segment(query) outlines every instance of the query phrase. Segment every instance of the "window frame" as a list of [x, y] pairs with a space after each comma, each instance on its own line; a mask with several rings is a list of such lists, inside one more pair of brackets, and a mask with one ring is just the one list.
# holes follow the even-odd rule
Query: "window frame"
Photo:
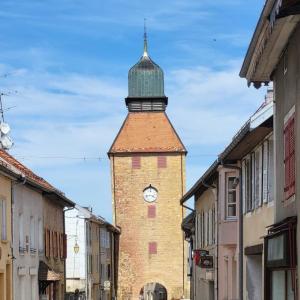
[[[236, 177], [232, 172], [228, 172], [225, 176], [225, 190], [226, 194], [225, 205], [226, 205], [225, 210], [225, 216], [226, 220], [236, 220], [237, 218], [237, 190], [236, 188], [232, 189], [229, 190], [229, 179], [233, 178], [234, 180]], [[229, 194], [230, 192], [234, 192], [235, 196], [235, 203], [229, 203]], [[229, 206], [231, 206], [234, 205], [235, 207], [235, 216], [229, 216]]]

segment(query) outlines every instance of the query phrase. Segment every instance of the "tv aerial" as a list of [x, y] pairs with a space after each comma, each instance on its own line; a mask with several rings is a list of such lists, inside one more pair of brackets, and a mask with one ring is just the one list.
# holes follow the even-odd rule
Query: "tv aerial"
[[13, 141], [9, 135], [10, 131], [10, 126], [5, 122], [4, 115], [4, 110], [2, 100], [2, 96], [7, 95], [3, 93], [0, 93], [0, 113], [1, 117], [0, 126], [0, 149], [8, 150], [12, 148], [13, 144]]

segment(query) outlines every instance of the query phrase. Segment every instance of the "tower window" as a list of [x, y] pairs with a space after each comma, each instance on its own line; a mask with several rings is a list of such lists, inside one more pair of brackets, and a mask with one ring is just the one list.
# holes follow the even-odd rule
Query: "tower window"
[[140, 169], [141, 167], [141, 157], [139, 156], [133, 156], [132, 159], [132, 168], [135, 169]]
[[162, 155], [161, 155], [157, 157], [157, 162], [158, 168], [166, 168], [167, 166], [167, 157]]
[[156, 216], [156, 207], [155, 205], [151, 205], [149, 206], [148, 207], [148, 218], [155, 218]]
[[157, 254], [157, 243], [155, 242], [150, 242], [149, 245], [149, 254]]

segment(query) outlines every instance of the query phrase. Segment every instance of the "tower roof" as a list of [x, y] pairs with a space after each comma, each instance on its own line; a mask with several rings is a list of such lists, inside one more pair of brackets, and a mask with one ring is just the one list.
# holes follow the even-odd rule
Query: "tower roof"
[[170, 152], [185, 153], [187, 152], [184, 146], [176, 132], [167, 116], [164, 112], [141, 112], [139, 113], [129, 113], [109, 151], [109, 154], [122, 153], [157, 153]]
[[148, 46], [146, 30], [145, 29], [144, 36], [144, 49], [143, 54], [139, 61], [129, 70], [128, 79], [128, 97], [135, 98], [161, 97], [164, 97], [164, 75], [162, 69], [154, 62], [153, 62], [148, 53]]

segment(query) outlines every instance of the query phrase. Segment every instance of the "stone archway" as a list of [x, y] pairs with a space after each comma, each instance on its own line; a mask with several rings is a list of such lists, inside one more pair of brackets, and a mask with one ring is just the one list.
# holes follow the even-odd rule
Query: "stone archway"
[[148, 283], [141, 289], [140, 294], [140, 299], [143, 300], [167, 300], [167, 291], [165, 287], [159, 283], [154, 283], [156, 282], [152, 283]]

